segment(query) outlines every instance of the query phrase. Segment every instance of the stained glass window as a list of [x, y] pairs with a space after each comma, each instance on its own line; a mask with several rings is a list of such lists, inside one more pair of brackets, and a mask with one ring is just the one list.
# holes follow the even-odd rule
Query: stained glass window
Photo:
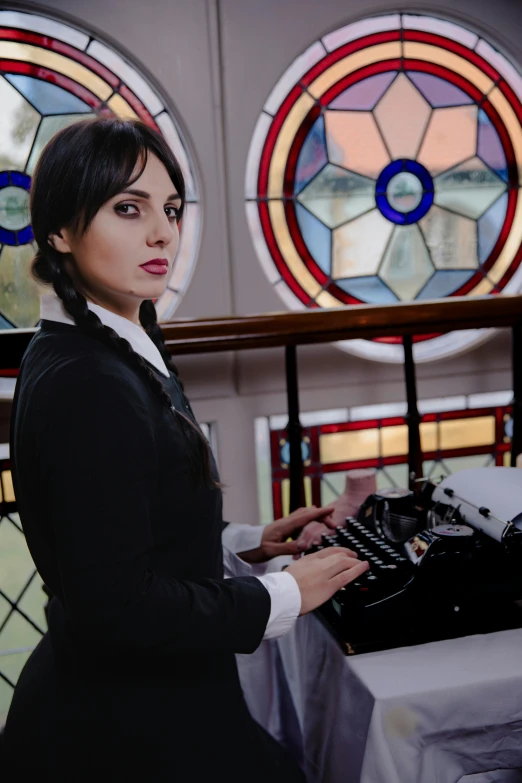
[[194, 267], [200, 220], [198, 188], [193, 165], [173, 114], [156, 88], [128, 61], [105, 43], [60, 22], [32, 14], [5, 10], [0, 12], [0, 103], [2, 108], [0, 120], [0, 328], [35, 327], [39, 317], [39, 291], [29, 272], [34, 250], [33, 238], [28, 211], [28, 194], [34, 169], [42, 148], [56, 131], [78, 120], [97, 115], [140, 119], [163, 134], [177, 156], [187, 180], [187, 206], [181, 230], [180, 246], [168, 289], [157, 305], [160, 318], [165, 321], [175, 310], [188, 284]]
[[[428, 15], [396, 14], [368, 18], [330, 33], [312, 45], [286, 70], [266, 102], [251, 141], [246, 178], [246, 208], [253, 241], [267, 277], [287, 306], [296, 309], [368, 303], [387, 303], [462, 295], [496, 294], [522, 288], [522, 204], [519, 193], [522, 164], [522, 76], [517, 67], [486, 41], [461, 26]], [[472, 332], [416, 339], [415, 355], [418, 360], [441, 358], [486, 338], [484, 332]], [[402, 362], [402, 347], [387, 341], [348, 341], [342, 346], [367, 358]]]
[[[408, 487], [408, 442], [405, 403], [355, 407], [351, 409], [301, 414], [303, 429], [302, 452], [305, 476], [305, 495], [308, 504], [326, 504], [335, 500], [344, 489], [346, 471], [359, 468], [374, 468], [377, 472], [377, 487]], [[512, 426], [511, 411], [512, 392], [491, 393], [420, 401], [419, 405], [421, 445], [424, 455], [424, 475], [434, 477], [444, 476], [467, 467], [510, 464]], [[256, 449], [260, 513], [261, 521], [267, 523], [289, 511], [289, 445], [287, 440], [285, 415], [256, 419]]]

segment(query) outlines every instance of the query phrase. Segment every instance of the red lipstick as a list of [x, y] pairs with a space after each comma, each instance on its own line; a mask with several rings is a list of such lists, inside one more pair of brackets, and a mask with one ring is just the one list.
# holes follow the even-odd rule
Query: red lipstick
[[159, 275], [163, 275], [167, 274], [168, 270], [168, 261], [163, 258], [157, 258], [149, 261], [139, 266], [150, 274]]

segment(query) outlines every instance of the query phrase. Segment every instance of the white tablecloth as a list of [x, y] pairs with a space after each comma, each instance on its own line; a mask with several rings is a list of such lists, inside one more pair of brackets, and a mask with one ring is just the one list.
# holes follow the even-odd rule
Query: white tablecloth
[[252, 715], [301, 760], [309, 783], [496, 783], [522, 783], [522, 630], [475, 636], [389, 651], [346, 657], [316, 616], [300, 617], [293, 631], [278, 641], [264, 642], [253, 656], [238, 656], [242, 683]]

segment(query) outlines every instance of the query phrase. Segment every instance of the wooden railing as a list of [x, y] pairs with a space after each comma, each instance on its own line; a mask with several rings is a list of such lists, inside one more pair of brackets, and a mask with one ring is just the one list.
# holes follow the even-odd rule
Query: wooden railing
[[[522, 449], [522, 295], [501, 295], [489, 297], [452, 298], [401, 304], [379, 305], [362, 305], [333, 309], [200, 319], [180, 319], [162, 326], [168, 350], [177, 355], [276, 347], [285, 347], [288, 408], [288, 437], [290, 448], [290, 508], [295, 508], [303, 502], [303, 468], [301, 456], [301, 442], [302, 430], [299, 417], [297, 346], [362, 338], [401, 337], [405, 355], [404, 368], [407, 404], [407, 420], [409, 436], [409, 465], [411, 482], [422, 473], [422, 457], [420, 443], [415, 366], [413, 356], [413, 336], [476, 328], [510, 328], [512, 332], [513, 407], [512, 466]], [[7, 330], [0, 333], [0, 373], [11, 374], [16, 371], [24, 351], [35, 330]]]

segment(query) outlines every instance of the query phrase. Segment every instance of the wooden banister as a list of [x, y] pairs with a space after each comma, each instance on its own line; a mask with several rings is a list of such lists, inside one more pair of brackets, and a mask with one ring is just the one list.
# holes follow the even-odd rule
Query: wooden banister
[[[380, 305], [357, 305], [327, 310], [312, 310], [254, 315], [214, 317], [202, 319], [181, 319], [162, 325], [168, 350], [176, 354], [190, 354], [320, 343], [349, 339], [428, 334], [475, 328], [513, 327], [522, 324], [522, 295], [507, 295], [476, 297], [454, 297], [445, 299]], [[0, 329], [0, 370], [17, 368], [24, 351], [36, 329]]]
[[419, 302], [382, 305], [359, 305], [328, 310], [317, 310], [202, 319], [188, 319], [162, 325], [168, 350], [178, 355], [320, 343], [349, 339], [428, 334], [475, 328], [510, 327], [522, 324], [522, 295], [503, 295], [488, 297], [452, 298]]
[[[512, 465], [522, 450], [522, 363], [519, 356], [522, 349], [522, 295], [499, 295], [495, 296], [454, 298], [382, 305], [358, 305], [327, 310], [313, 310], [243, 316], [229, 316], [200, 319], [180, 319], [174, 322], [162, 324], [167, 349], [175, 355], [275, 347], [285, 347], [289, 418], [287, 430], [290, 448], [291, 510], [303, 502], [303, 471], [301, 461], [301, 426], [299, 420], [299, 406], [296, 346], [363, 338], [397, 337], [402, 339], [405, 351], [405, 376], [408, 405], [409, 461], [411, 482], [422, 471], [413, 344], [413, 335], [438, 334], [456, 330], [479, 328], [511, 328], [513, 336], [513, 412]], [[0, 330], [0, 374], [11, 373], [19, 367], [23, 353], [35, 330]]]

